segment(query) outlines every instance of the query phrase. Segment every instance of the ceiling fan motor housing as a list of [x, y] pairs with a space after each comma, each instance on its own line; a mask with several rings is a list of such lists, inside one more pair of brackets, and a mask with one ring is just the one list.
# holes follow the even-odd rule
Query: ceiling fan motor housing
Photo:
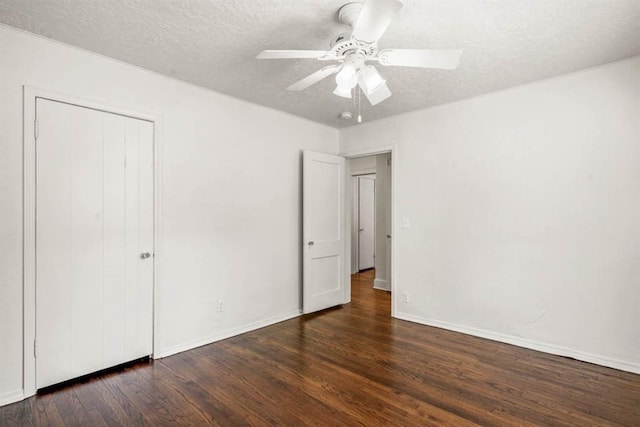
[[[331, 52], [339, 59], [344, 58], [354, 53], [358, 53], [367, 56], [373, 57], [377, 52], [377, 46], [374, 44], [363, 43], [351, 37], [351, 32], [347, 32], [339, 35], [335, 38], [331, 46]], [[338, 21], [353, 28], [353, 27], [362, 10], [363, 4], [358, 2], [344, 4], [338, 11]]]
[[359, 53], [364, 56], [369, 56], [373, 57], [377, 52], [377, 47], [374, 45], [365, 45], [351, 38], [350, 39], [350, 34], [341, 34], [333, 42], [330, 52], [338, 59], [342, 59], [350, 55], [350, 54]]

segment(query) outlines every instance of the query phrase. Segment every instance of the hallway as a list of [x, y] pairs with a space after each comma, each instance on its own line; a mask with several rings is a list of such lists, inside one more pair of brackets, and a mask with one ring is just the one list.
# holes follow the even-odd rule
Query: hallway
[[352, 299], [351, 304], [344, 307], [364, 313], [374, 314], [377, 317], [388, 318], [391, 314], [391, 293], [385, 291], [373, 289], [373, 282], [375, 278], [375, 269], [370, 269], [351, 275], [351, 295]]

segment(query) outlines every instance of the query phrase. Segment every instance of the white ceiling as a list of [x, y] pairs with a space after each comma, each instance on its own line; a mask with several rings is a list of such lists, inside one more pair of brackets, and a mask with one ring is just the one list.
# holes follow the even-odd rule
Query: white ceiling
[[[220, 92], [337, 127], [355, 124], [338, 119], [339, 112], [353, 110], [352, 102], [332, 95], [335, 83], [331, 77], [303, 92], [286, 92], [287, 86], [327, 64], [316, 60], [256, 60], [255, 55], [263, 49], [327, 49], [333, 37], [349, 29], [337, 21], [336, 12], [347, 0], [0, 0], [0, 22], [130, 63]], [[394, 96], [372, 108], [363, 98], [362, 113], [366, 121], [449, 102], [633, 56], [640, 55], [640, 0], [405, 0], [405, 5], [380, 42], [380, 48], [459, 48], [464, 50], [459, 69], [450, 71], [379, 67]]]

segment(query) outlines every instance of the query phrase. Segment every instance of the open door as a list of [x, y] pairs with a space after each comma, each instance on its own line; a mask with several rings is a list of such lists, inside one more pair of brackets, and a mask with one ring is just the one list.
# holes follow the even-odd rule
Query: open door
[[345, 158], [307, 151], [303, 155], [303, 313], [309, 313], [342, 304], [347, 302], [345, 291], [345, 210], [344, 205], [345, 197]]

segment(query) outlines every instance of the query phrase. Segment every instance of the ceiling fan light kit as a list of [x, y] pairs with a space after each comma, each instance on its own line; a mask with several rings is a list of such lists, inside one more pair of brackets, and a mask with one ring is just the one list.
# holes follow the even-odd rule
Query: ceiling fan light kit
[[358, 69], [356, 64], [352, 61], [345, 61], [340, 71], [336, 75], [336, 84], [342, 89], [352, 90], [358, 83]]
[[339, 85], [338, 85], [334, 91], [333, 94], [344, 98], [351, 99], [352, 97], [351, 92], [353, 91], [350, 89], [344, 88]]
[[450, 70], [457, 68], [462, 51], [458, 50], [406, 49], [392, 49], [378, 50], [378, 42], [393, 20], [403, 4], [403, 0], [367, 0], [363, 3], [347, 3], [338, 10], [338, 19], [341, 23], [351, 26], [352, 30], [350, 34], [341, 34], [335, 38], [330, 50], [326, 51], [308, 50], [265, 50], [257, 55], [257, 59], [314, 59], [322, 61], [335, 61], [339, 64], [325, 67], [288, 87], [289, 91], [302, 91], [335, 73], [335, 79], [337, 86], [333, 93], [344, 98], [351, 98], [353, 89], [358, 87], [372, 105], [376, 105], [391, 96], [391, 92], [383, 78], [373, 65], [366, 64], [367, 61], [377, 62], [383, 66], [402, 66]]
[[374, 67], [370, 65], [362, 67], [358, 75], [361, 86], [363, 90], [366, 94], [370, 95], [381, 89], [386, 83], [386, 82]]

